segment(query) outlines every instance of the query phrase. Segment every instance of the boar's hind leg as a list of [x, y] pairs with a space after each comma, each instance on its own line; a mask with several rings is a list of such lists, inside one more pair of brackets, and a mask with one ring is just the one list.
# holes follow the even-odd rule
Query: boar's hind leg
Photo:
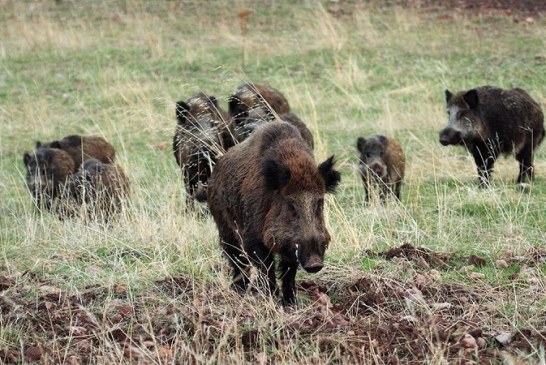
[[533, 151], [531, 143], [526, 143], [522, 149], [516, 154], [516, 158], [519, 163], [519, 174], [517, 179], [517, 183], [525, 183], [530, 181], [534, 178], [533, 157]]
[[479, 183], [480, 187], [485, 187], [489, 186], [493, 169], [494, 164], [496, 160], [497, 153], [484, 143], [476, 146], [472, 149], [472, 153], [477, 167]]
[[[260, 274], [258, 285], [266, 284], [267, 289], [271, 294], [275, 294], [276, 290], [276, 282], [274, 266], [274, 255], [266, 248], [261, 240], [250, 238], [243, 238], [244, 246], [245, 250], [253, 262], [259, 270]], [[267, 280], [264, 284], [263, 280]]]
[[238, 241], [231, 231], [227, 232], [222, 232], [221, 239], [221, 243], [223, 250], [229, 261], [229, 263], [232, 269], [232, 276], [233, 280], [231, 288], [240, 293], [244, 293], [250, 280], [250, 264], [246, 255], [242, 250]]
[[283, 305], [292, 305], [296, 303], [295, 288], [295, 277], [297, 272], [298, 264], [295, 254], [291, 256], [287, 256], [283, 255], [279, 263], [280, 277], [282, 281], [282, 299]]

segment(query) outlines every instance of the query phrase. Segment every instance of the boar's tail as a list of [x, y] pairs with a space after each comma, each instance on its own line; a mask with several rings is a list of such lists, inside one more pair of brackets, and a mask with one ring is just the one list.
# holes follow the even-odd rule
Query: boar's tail
[[194, 195], [194, 199], [202, 203], [207, 201], [207, 193], [206, 186], [200, 185], [199, 186]]

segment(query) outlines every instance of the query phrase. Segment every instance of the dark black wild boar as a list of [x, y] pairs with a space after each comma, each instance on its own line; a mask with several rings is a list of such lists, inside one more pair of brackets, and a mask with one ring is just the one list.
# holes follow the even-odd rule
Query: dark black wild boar
[[396, 140], [380, 135], [375, 135], [367, 138], [359, 137], [357, 140], [357, 149], [360, 155], [359, 171], [362, 179], [366, 194], [366, 200], [369, 201], [372, 186], [378, 186], [380, 190], [380, 198], [384, 201], [388, 193], [394, 194], [400, 200], [401, 186], [404, 178], [405, 168], [405, 155], [400, 145]]
[[75, 174], [70, 178], [68, 185], [68, 199], [65, 208], [68, 212], [72, 207], [73, 212], [83, 213], [84, 217], [92, 220], [109, 221], [113, 215], [118, 214], [123, 208], [124, 202], [128, 200], [130, 191], [130, 183], [122, 168], [114, 164], [107, 164], [95, 159], [90, 159], [85, 161]]
[[534, 151], [544, 138], [544, 116], [538, 103], [534, 100], [523, 90], [518, 88], [507, 90], [490, 86], [484, 86], [452, 94], [449, 90], [445, 91], [448, 114], [448, 126], [439, 133], [439, 140], [442, 145], [458, 145], [465, 146], [473, 155], [478, 171], [480, 186], [489, 185], [494, 163], [500, 154], [506, 155], [514, 153], [519, 165], [519, 171], [517, 183], [524, 184], [533, 179], [534, 175], [533, 161]]
[[331, 238], [325, 226], [323, 209], [325, 193], [333, 193], [340, 180], [340, 173], [333, 169], [334, 161], [332, 156], [317, 166], [311, 148], [301, 136], [297, 128], [285, 122], [271, 122], [258, 129], [248, 139], [229, 150], [218, 162], [212, 174], [207, 192], [209, 207], [218, 228], [221, 245], [233, 270], [233, 288], [239, 291], [245, 291], [249, 281], [250, 262], [257, 266], [271, 293], [276, 293], [276, 283], [274, 263], [274, 254], [280, 255], [279, 271], [282, 282], [282, 297], [284, 305], [295, 303], [295, 277], [299, 263], [309, 273], [319, 272], [324, 264], [324, 254]]
[[75, 169], [74, 161], [66, 151], [60, 149], [50, 148], [39, 148], [32, 153], [24, 153], [24, 163], [26, 170], [26, 185], [30, 191], [36, 205], [40, 209], [50, 210], [55, 202], [61, 197], [64, 191], [67, 181]]
[[227, 113], [221, 109], [215, 97], [199, 93], [192, 96], [186, 101], [180, 101], [176, 103], [176, 111], [177, 125], [173, 139], [173, 150], [175, 158], [182, 171], [187, 194], [187, 207], [193, 207], [193, 199], [204, 200], [204, 193], [202, 187], [206, 186], [213, 168], [219, 156], [223, 154], [226, 150], [234, 145], [234, 139], [231, 126], [231, 119]]
[[277, 90], [266, 84], [260, 84], [248, 83], [239, 86], [235, 91], [235, 93], [229, 97], [229, 111], [230, 115], [233, 119], [235, 135], [238, 141], [242, 142], [258, 124], [263, 121], [273, 121], [277, 115], [285, 114], [290, 112], [290, 106], [285, 96]]
[[81, 165], [83, 161], [90, 159], [97, 159], [104, 163], [112, 163], [115, 159], [115, 148], [103, 138], [98, 136], [91, 136], [69, 135], [60, 140], [43, 143], [38, 141], [36, 144], [37, 149], [41, 147], [61, 149], [68, 153], [74, 161], [76, 171]]

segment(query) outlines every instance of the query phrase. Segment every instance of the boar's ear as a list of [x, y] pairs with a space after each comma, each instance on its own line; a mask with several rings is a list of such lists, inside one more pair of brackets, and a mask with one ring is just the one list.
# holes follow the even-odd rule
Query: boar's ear
[[178, 101], [177, 103], [176, 101], [176, 116], [178, 124], [181, 125], [185, 124], [189, 119], [189, 112], [190, 108], [188, 104], [186, 102], [182, 101]]
[[213, 105], [214, 107], [218, 108], [218, 101], [216, 97], [211, 95], [212, 96], [208, 96], [209, 100]]
[[28, 166], [28, 164], [30, 161], [31, 157], [29, 153], [27, 152], [24, 153], [24, 158], [23, 158], [25, 166]]
[[451, 99], [453, 95], [450, 91], [446, 89], [445, 91], [446, 103], [450, 103], [449, 102]]
[[59, 141], [54, 141], [49, 143], [49, 148], [52, 148], [61, 149], [61, 145]]
[[325, 182], [326, 188], [327, 193], [334, 193], [336, 188], [341, 180], [341, 175], [339, 171], [333, 169], [333, 166], [335, 163], [333, 154], [325, 161], [321, 163], [318, 167], [318, 169], [323, 178]]
[[288, 182], [291, 176], [290, 169], [284, 165], [275, 160], [271, 159], [267, 159], [263, 165], [263, 171], [265, 183], [267, 189], [274, 191], [278, 190], [285, 186]]
[[228, 106], [229, 114], [233, 117], [240, 117], [242, 113], [246, 111], [246, 109], [245, 105], [241, 99], [237, 96], [235, 95], [231, 95], [228, 102]]
[[471, 109], [474, 109], [476, 107], [477, 107], [479, 100], [477, 90], [473, 89], [468, 91], [464, 94], [464, 99], [465, 101]]
[[35, 144], [35, 148], [37, 149], [41, 147], [42, 147], [42, 142], [40, 141], [36, 141]]
[[362, 152], [366, 144], [366, 139], [362, 137], [358, 137], [357, 140], [357, 150], [360, 152]]

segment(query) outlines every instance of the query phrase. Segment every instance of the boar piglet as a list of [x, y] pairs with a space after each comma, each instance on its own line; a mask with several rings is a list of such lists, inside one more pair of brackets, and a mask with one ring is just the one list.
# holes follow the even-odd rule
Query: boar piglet
[[233, 288], [242, 292], [246, 290], [249, 280], [250, 261], [256, 266], [270, 293], [276, 293], [276, 283], [274, 263], [274, 255], [280, 255], [279, 269], [282, 282], [282, 300], [285, 305], [293, 304], [295, 300], [295, 276], [299, 264], [309, 273], [319, 272], [324, 264], [324, 254], [331, 238], [325, 226], [323, 209], [325, 193], [333, 193], [340, 180], [340, 173], [333, 169], [334, 161], [332, 156], [317, 166], [310, 146], [302, 137], [296, 127], [284, 122], [271, 122], [257, 129], [248, 139], [229, 150], [218, 162], [212, 174], [207, 192], [209, 207], [218, 228], [221, 245], [233, 270]]
[[98, 136], [91, 136], [69, 135], [60, 140], [57, 140], [49, 142], [36, 142], [36, 148], [44, 147], [45, 148], [54, 148], [63, 150], [73, 159], [76, 171], [80, 167], [82, 163], [88, 159], [97, 159], [104, 163], [109, 163], [115, 160], [115, 148], [103, 138]]
[[500, 154], [508, 155], [514, 153], [516, 159], [519, 163], [519, 172], [517, 182], [523, 186], [534, 177], [533, 159], [535, 150], [544, 138], [544, 116], [538, 103], [534, 100], [523, 90], [518, 88], [507, 90], [490, 86], [484, 86], [452, 94], [449, 90], [445, 90], [448, 116], [448, 125], [439, 133], [439, 140], [442, 145], [460, 145], [466, 147], [473, 157], [477, 166], [480, 186], [485, 186], [489, 185], [494, 164]]
[[42, 148], [37, 149], [32, 153], [24, 153], [24, 163], [26, 170], [26, 184], [38, 209], [42, 209], [51, 210], [54, 202], [61, 198], [67, 181], [76, 168], [73, 160], [68, 153], [60, 149], [52, 148]]
[[206, 186], [214, 165], [219, 157], [228, 149], [234, 145], [235, 141], [231, 127], [231, 119], [227, 113], [221, 109], [216, 98], [205, 94], [201, 92], [192, 96], [185, 101], [176, 102], [176, 112], [177, 124], [173, 139], [173, 152], [178, 165], [182, 171], [187, 195], [187, 208], [192, 207], [194, 199], [204, 200], [204, 192], [202, 188]]
[[385, 201], [386, 196], [390, 193], [394, 194], [396, 198], [400, 199], [401, 189], [405, 171], [405, 155], [400, 145], [396, 140], [380, 135], [375, 135], [367, 138], [359, 137], [357, 140], [357, 149], [360, 154], [359, 170], [363, 183], [366, 195], [366, 201], [370, 200], [371, 191], [372, 186], [378, 186], [381, 200]]

